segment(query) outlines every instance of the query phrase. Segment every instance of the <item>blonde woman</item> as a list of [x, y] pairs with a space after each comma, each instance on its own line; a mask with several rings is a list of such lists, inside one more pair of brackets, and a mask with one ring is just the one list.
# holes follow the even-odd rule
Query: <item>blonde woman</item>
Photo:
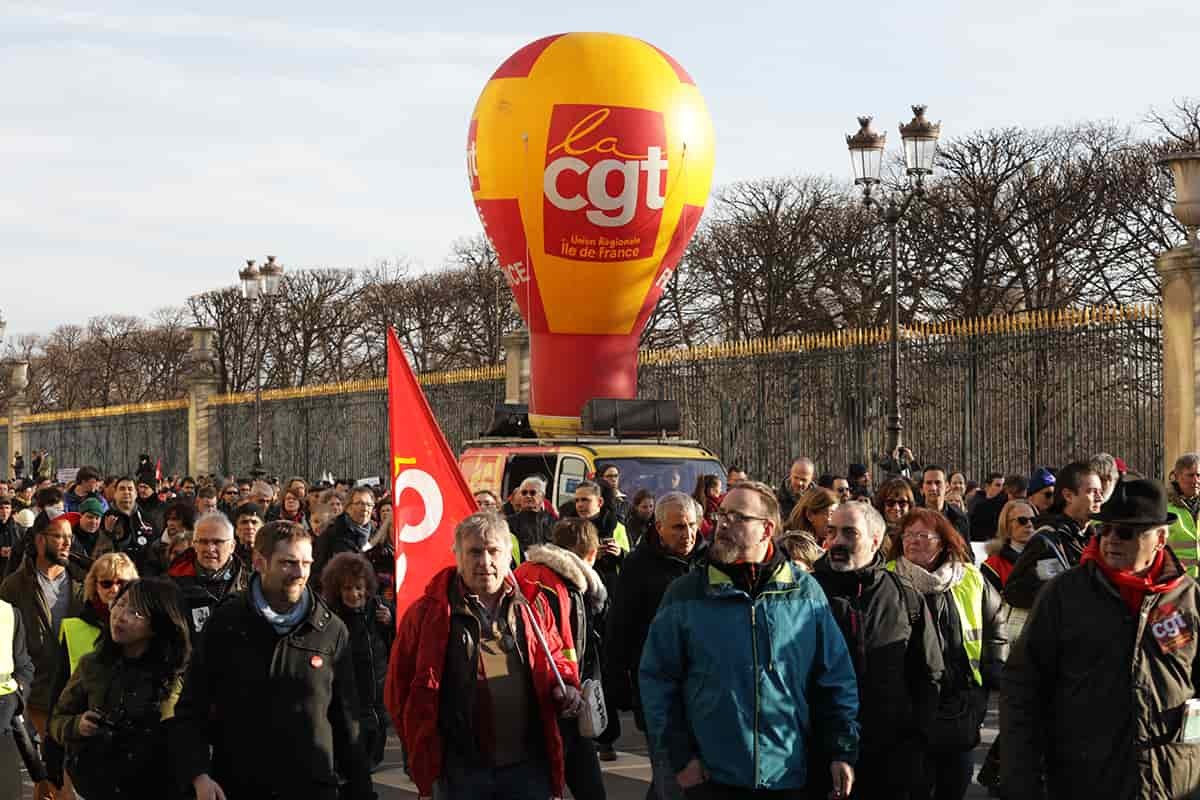
[[[84, 655], [92, 651], [102, 631], [109, 623], [109, 609], [124, 586], [138, 579], [139, 574], [132, 560], [125, 553], [107, 553], [97, 558], [85, 576], [84, 585], [84, 609], [78, 617], [64, 618], [61, 624], [57, 671], [51, 686], [52, 705], [57, 699]], [[69, 800], [75, 796], [73, 789], [64, 779], [62, 747], [54, 739], [48, 738], [45, 749], [45, 760], [49, 778], [59, 789], [57, 797], [61, 800]]]
[[810, 533], [818, 544], [824, 548], [829, 520], [839, 504], [838, 497], [833, 491], [819, 487], [814, 487], [807, 490], [797, 502], [784, 525], [784, 530], [788, 532], [801, 531]]

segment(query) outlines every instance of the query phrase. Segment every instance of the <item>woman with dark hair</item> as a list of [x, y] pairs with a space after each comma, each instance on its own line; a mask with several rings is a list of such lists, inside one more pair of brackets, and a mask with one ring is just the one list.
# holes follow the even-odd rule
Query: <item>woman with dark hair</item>
[[987, 709], [987, 690], [998, 689], [1008, 647], [1003, 628], [1000, 596], [972, 563], [969, 547], [946, 517], [931, 509], [915, 508], [902, 518], [899, 527], [902, 552], [887, 566], [924, 595], [941, 643], [945, 667], [939, 704], [927, 737], [924, 778], [932, 800], [962, 800], [970, 783], [973, 771], [972, 751], [980, 741], [979, 729]]
[[266, 521], [283, 520], [299, 524], [307, 529], [311, 530], [305, 508], [304, 497], [298, 490], [289, 488], [283, 494], [279, 505], [273, 506], [269, 509]]
[[900, 552], [899, 531], [900, 522], [910, 510], [915, 507], [914, 497], [911, 484], [904, 478], [897, 477], [887, 480], [880, 486], [873, 499], [873, 504], [883, 517], [886, 525], [886, 534], [882, 549], [885, 558], [892, 558]]
[[394, 631], [391, 610], [377, 598], [375, 569], [361, 554], [339, 553], [326, 565], [321, 578], [322, 593], [331, 610], [344, 622], [349, 631], [357, 694], [357, 711], [364, 747], [374, 766], [382, 762], [387, 736], [388, 713], [383, 703], [383, 689]]
[[172, 717], [182, 686], [182, 676], [191, 655], [189, 628], [183, 614], [179, 589], [167, 578], [152, 578], [125, 584], [111, 607], [109, 624], [103, 628], [94, 651], [83, 656], [55, 705], [50, 722], [51, 734], [66, 747], [66, 768], [80, 794], [90, 799], [169, 797], [164, 721]]
[[643, 488], [637, 491], [633, 498], [628, 518], [626, 522], [627, 534], [631, 548], [636, 548], [648, 531], [654, 527], [655, 523], [654, 511], [655, 505], [655, 495], [651, 490]]
[[713, 474], [705, 474], [698, 477], [692, 496], [703, 510], [703, 514], [700, 522], [700, 534], [710, 540], [716, 527], [716, 517], [719, 510], [722, 497], [722, 488], [720, 476]]

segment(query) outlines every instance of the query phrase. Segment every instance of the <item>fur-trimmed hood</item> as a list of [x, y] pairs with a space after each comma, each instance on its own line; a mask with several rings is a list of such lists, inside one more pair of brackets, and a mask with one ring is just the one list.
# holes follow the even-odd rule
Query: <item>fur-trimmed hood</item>
[[525, 556], [525, 562], [539, 564], [554, 571], [584, 596], [592, 612], [597, 613], [603, 609], [607, 601], [607, 591], [598, 573], [573, 551], [551, 544], [530, 547]]

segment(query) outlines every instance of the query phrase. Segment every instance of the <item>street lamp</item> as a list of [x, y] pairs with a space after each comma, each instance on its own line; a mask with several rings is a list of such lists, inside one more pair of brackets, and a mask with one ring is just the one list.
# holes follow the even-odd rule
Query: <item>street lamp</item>
[[266, 475], [262, 455], [263, 450], [262, 431], [262, 370], [264, 361], [266, 336], [264, 324], [270, 313], [273, 298], [281, 292], [284, 267], [275, 261], [275, 256], [267, 256], [267, 262], [259, 269], [252, 258], [246, 261], [246, 267], [238, 272], [243, 300], [252, 307], [257, 303], [260, 307], [255, 326], [259, 344], [256, 363], [255, 419], [256, 432], [254, 464], [250, 474], [254, 479], [260, 479]]
[[875, 210], [888, 229], [890, 258], [891, 321], [889, 349], [890, 379], [888, 406], [888, 457], [892, 456], [900, 445], [902, 428], [899, 406], [899, 333], [897, 226], [914, 199], [923, 195], [925, 176], [932, 174], [937, 142], [940, 134], [940, 123], [932, 123], [925, 119], [926, 105], [913, 105], [914, 118], [908, 123], [899, 125], [908, 183], [882, 203], [875, 196], [876, 188], [880, 186], [886, 135], [871, 129], [872, 116], [859, 117], [860, 130], [845, 138], [850, 153], [855, 185], [861, 187], [864, 205]]

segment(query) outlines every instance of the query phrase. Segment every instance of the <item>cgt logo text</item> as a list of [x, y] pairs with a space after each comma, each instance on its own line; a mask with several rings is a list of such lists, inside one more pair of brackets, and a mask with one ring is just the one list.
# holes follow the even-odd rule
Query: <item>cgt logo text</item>
[[1152, 624], [1152, 632], [1156, 639], [1163, 640], [1171, 640], [1189, 631], [1189, 627], [1179, 611], [1175, 612], [1164, 618]]
[[[647, 257], [652, 253], [665, 202], [669, 168], [663, 113], [635, 108], [585, 105], [556, 105], [552, 113], [543, 178], [545, 252], [586, 261], [612, 261]], [[604, 239], [621, 242], [620, 247], [603, 244]]]

